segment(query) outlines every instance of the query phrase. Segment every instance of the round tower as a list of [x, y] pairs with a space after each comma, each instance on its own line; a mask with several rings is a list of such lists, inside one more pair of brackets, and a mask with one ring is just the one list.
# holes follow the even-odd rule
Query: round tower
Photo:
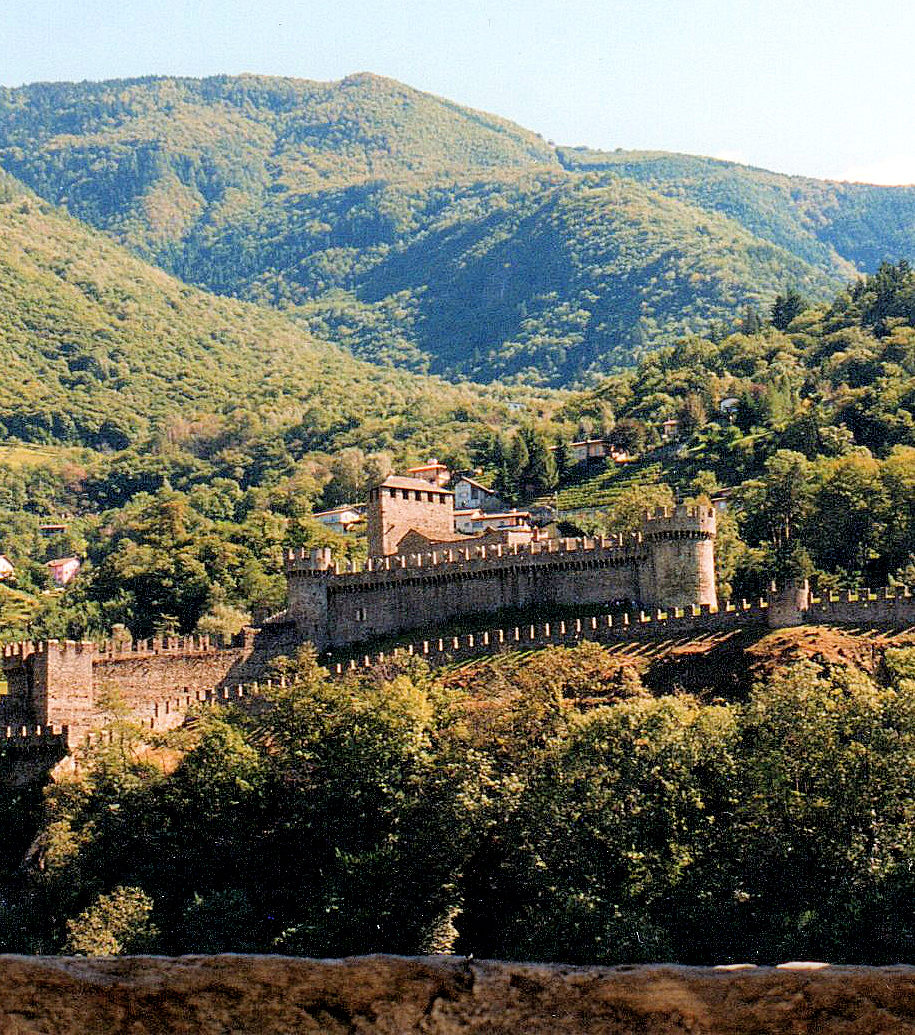
[[642, 585], [643, 606], [664, 609], [697, 605], [717, 606], [714, 552], [714, 541], [716, 534], [716, 512], [713, 506], [691, 506], [681, 505], [674, 508], [660, 508], [653, 513], [646, 513], [642, 523], [642, 541], [648, 547], [649, 567]]

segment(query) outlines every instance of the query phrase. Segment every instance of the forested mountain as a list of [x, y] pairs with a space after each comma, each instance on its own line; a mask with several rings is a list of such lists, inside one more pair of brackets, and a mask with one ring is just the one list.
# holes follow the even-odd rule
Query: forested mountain
[[915, 188], [878, 186], [789, 176], [710, 158], [659, 152], [601, 152], [578, 148], [559, 148], [556, 153], [565, 168], [574, 172], [608, 173], [640, 182], [667, 196], [731, 217], [752, 233], [782, 247], [815, 266], [845, 274], [851, 267], [872, 273], [884, 261], [894, 262], [901, 257], [912, 257], [915, 246]]
[[363, 357], [457, 378], [517, 380], [546, 385], [582, 383], [631, 363], [648, 345], [731, 318], [747, 304], [763, 308], [789, 283], [811, 299], [828, 298], [859, 269], [915, 253], [915, 192], [790, 178], [710, 159], [559, 148], [509, 122], [432, 97], [387, 79], [365, 74], [330, 83], [251, 76], [36, 85], [0, 92], [0, 164], [39, 193], [176, 275], [218, 293], [284, 308], [320, 337], [332, 337]]
[[295, 453], [363, 445], [373, 449], [426, 450], [432, 427], [456, 429], [473, 421], [497, 420], [506, 412], [496, 390], [488, 394], [360, 362], [344, 350], [316, 339], [281, 314], [239, 301], [215, 297], [188, 286], [138, 259], [108, 237], [53, 209], [7, 175], [0, 173], [0, 353], [7, 388], [0, 403], [0, 431], [25, 441], [75, 444], [101, 449], [124, 448], [156, 431], [179, 439], [193, 433], [226, 445], [250, 439], [255, 429], [267, 439], [296, 438]]

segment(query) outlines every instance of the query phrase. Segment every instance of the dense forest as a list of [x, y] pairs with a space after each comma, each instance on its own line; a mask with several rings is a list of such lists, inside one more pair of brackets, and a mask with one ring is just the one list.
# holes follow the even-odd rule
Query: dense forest
[[457, 952], [491, 958], [613, 964], [663, 960], [688, 963], [775, 962], [796, 958], [883, 964], [911, 960], [914, 939], [912, 802], [915, 750], [915, 648], [888, 648], [874, 673], [849, 661], [795, 660], [769, 669], [745, 695], [651, 694], [636, 668], [593, 644], [433, 677], [419, 664], [332, 683], [306, 652], [289, 671], [291, 686], [273, 691], [266, 710], [202, 712], [192, 728], [152, 742], [122, 720], [111, 745], [94, 751], [80, 777], [58, 779], [40, 803], [23, 792], [0, 791], [1, 951], [87, 954], [252, 951], [327, 957], [373, 952]]
[[111, 234], [141, 256], [187, 281], [215, 292], [283, 309], [317, 336], [339, 342], [359, 356], [456, 378], [511, 380], [546, 386], [593, 383], [608, 372], [628, 366], [649, 347], [729, 320], [747, 303], [765, 310], [789, 283], [813, 300], [825, 300], [859, 270], [873, 271], [881, 261], [915, 256], [915, 190], [813, 181], [687, 156], [558, 148], [520, 127], [372, 75], [357, 75], [333, 84], [254, 76], [45, 84], [0, 91], [0, 165], [48, 201]]

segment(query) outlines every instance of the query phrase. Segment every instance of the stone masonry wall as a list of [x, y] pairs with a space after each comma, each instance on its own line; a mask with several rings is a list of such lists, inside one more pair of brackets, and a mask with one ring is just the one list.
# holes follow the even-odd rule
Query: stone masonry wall
[[133, 710], [137, 710], [165, 697], [174, 689], [205, 690], [221, 686], [228, 679], [234, 682], [243, 682], [243, 678], [234, 678], [229, 675], [241, 667], [250, 655], [250, 649], [239, 647], [186, 655], [173, 654], [129, 656], [106, 658], [98, 658], [93, 666], [93, 675], [96, 698], [104, 691], [113, 692]]
[[417, 479], [391, 478], [392, 484], [385, 483], [370, 489], [366, 513], [369, 556], [380, 557], [395, 553], [400, 538], [411, 528], [434, 537], [439, 536], [450, 537], [454, 534], [453, 493]]
[[915, 1035], [915, 968], [903, 966], [873, 968], [790, 963], [777, 967], [575, 966], [487, 961], [444, 956], [410, 958], [378, 955], [337, 960], [295, 959], [277, 956], [222, 956], [79, 958], [7, 956], [0, 958], [0, 1032], [16, 1035], [83, 1035], [103, 1032], [107, 1035], [242, 1035], [519, 1035], [763, 1035]]
[[289, 617], [295, 621], [303, 638], [310, 638], [321, 651], [417, 628], [434, 628], [449, 621], [509, 609], [564, 609], [605, 604], [617, 600], [639, 601], [645, 590], [640, 581], [650, 570], [647, 553], [639, 537], [572, 540], [555, 540], [522, 547], [493, 544], [367, 561], [365, 568], [331, 566], [327, 551], [291, 551], [286, 563], [289, 586]]
[[97, 727], [104, 718], [108, 694], [124, 702], [135, 715], [145, 715], [157, 703], [176, 693], [208, 692], [224, 686], [252, 682], [260, 677], [268, 660], [255, 649], [253, 630], [239, 637], [236, 645], [226, 648], [206, 637], [171, 637], [138, 643], [125, 649], [108, 644], [99, 648], [93, 643], [58, 642], [9, 644], [3, 648], [3, 668], [9, 692], [0, 702], [0, 729], [6, 726], [68, 727], [72, 736]]
[[623, 536], [539, 541], [524, 545], [482, 544], [442, 548], [423, 553], [370, 558], [363, 569], [334, 565], [328, 549], [290, 551], [287, 556], [288, 618], [295, 622], [303, 639], [310, 639], [320, 652], [422, 628], [431, 629], [455, 621], [508, 610], [538, 610], [543, 613], [622, 602], [653, 609], [716, 604], [714, 555], [715, 509], [681, 506], [671, 510], [659, 510], [644, 519], [641, 533]]

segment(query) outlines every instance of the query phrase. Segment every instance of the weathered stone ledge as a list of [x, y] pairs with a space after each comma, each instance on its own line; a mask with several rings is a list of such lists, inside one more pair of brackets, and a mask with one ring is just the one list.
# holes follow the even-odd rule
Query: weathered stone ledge
[[317, 961], [274, 956], [223, 956], [80, 958], [0, 956], [0, 1035], [318, 1035], [635, 1035], [782, 1035], [890, 1035], [915, 1035], [915, 968], [904, 966], [882, 968], [794, 966], [783, 968], [698, 968], [663, 965], [636, 967], [579, 967], [491, 962], [449, 957], [408, 958], [379, 956]]

